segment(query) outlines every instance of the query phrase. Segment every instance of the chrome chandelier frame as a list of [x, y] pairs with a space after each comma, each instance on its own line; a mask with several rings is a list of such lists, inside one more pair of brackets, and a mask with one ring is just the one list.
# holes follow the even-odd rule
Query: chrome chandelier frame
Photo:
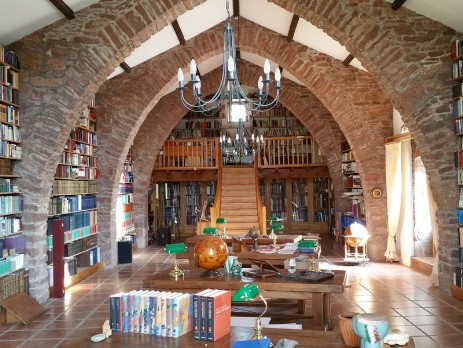
[[244, 106], [249, 113], [268, 110], [274, 107], [279, 99], [281, 86], [280, 85], [281, 76], [280, 69], [277, 67], [274, 74], [276, 94], [274, 100], [268, 101], [270, 78], [270, 64], [267, 58], [264, 65], [264, 75], [259, 77], [257, 85], [258, 89], [257, 95], [258, 99], [249, 98], [243, 90], [240, 84], [236, 67], [236, 53], [235, 46], [234, 29], [231, 23], [228, 0], [226, 4], [227, 17], [226, 24], [223, 30], [224, 34], [224, 44], [222, 74], [221, 82], [218, 89], [210, 100], [202, 99], [200, 76], [197, 75], [197, 67], [194, 59], [191, 60], [190, 67], [191, 81], [193, 93], [196, 104], [189, 103], [185, 98], [184, 93], [185, 88], [184, 81], [184, 75], [181, 68], [178, 69], [178, 78], [180, 98], [185, 107], [194, 112], [210, 113], [217, 110], [224, 100], [228, 100], [230, 113], [232, 104], [238, 103]]

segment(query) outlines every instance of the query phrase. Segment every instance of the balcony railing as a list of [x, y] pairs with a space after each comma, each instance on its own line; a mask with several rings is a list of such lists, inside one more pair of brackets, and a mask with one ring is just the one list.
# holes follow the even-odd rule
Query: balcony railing
[[[255, 148], [255, 159], [259, 168], [275, 168], [294, 167], [323, 166], [324, 162], [317, 145], [311, 136], [294, 136], [292, 137], [280, 137], [264, 138], [264, 143]], [[202, 139], [176, 140], [166, 141], [155, 165], [156, 169], [165, 170], [211, 169], [218, 169], [219, 164], [218, 159], [222, 162], [222, 155], [220, 149], [218, 138], [206, 138]]]
[[165, 142], [161, 153], [158, 157], [155, 167], [158, 170], [173, 170], [180, 169], [184, 170], [189, 169], [217, 169], [217, 158], [219, 158], [219, 153], [218, 138], [205, 138], [203, 139], [175, 140], [170, 140]]

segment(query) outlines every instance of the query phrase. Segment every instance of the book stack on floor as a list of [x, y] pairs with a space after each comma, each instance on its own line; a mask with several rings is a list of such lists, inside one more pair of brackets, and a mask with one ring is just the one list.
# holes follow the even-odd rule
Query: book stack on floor
[[194, 338], [200, 340], [215, 341], [230, 333], [231, 321], [231, 291], [207, 289], [193, 295], [193, 316], [194, 324], [193, 328], [194, 332]]
[[137, 291], [135, 290], [127, 293], [118, 293], [110, 296], [110, 324], [111, 330], [121, 332], [134, 332], [159, 336], [170, 337], [179, 337], [192, 330], [193, 324], [193, 320], [192, 295], [187, 293], [143, 290]]

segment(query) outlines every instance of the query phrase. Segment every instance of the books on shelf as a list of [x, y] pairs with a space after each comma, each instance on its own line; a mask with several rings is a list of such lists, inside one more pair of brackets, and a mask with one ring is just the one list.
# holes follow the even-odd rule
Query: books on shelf
[[132, 332], [155, 335], [155, 336], [178, 337], [192, 330], [193, 315], [192, 302], [192, 295], [187, 293], [180, 293], [150, 290], [135, 290], [125, 293], [117, 293], [109, 296], [110, 320], [110, 326], [112, 330], [122, 332]]

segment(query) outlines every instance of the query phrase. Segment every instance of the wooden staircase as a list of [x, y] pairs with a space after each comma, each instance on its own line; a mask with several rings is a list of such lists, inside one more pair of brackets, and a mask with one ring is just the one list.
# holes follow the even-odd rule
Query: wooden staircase
[[223, 166], [222, 172], [221, 217], [227, 218], [226, 229], [227, 235], [244, 235], [254, 226], [259, 228], [259, 224], [257, 208], [257, 197], [255, 177], [255, 171], [254, 167], [237, 167]]

